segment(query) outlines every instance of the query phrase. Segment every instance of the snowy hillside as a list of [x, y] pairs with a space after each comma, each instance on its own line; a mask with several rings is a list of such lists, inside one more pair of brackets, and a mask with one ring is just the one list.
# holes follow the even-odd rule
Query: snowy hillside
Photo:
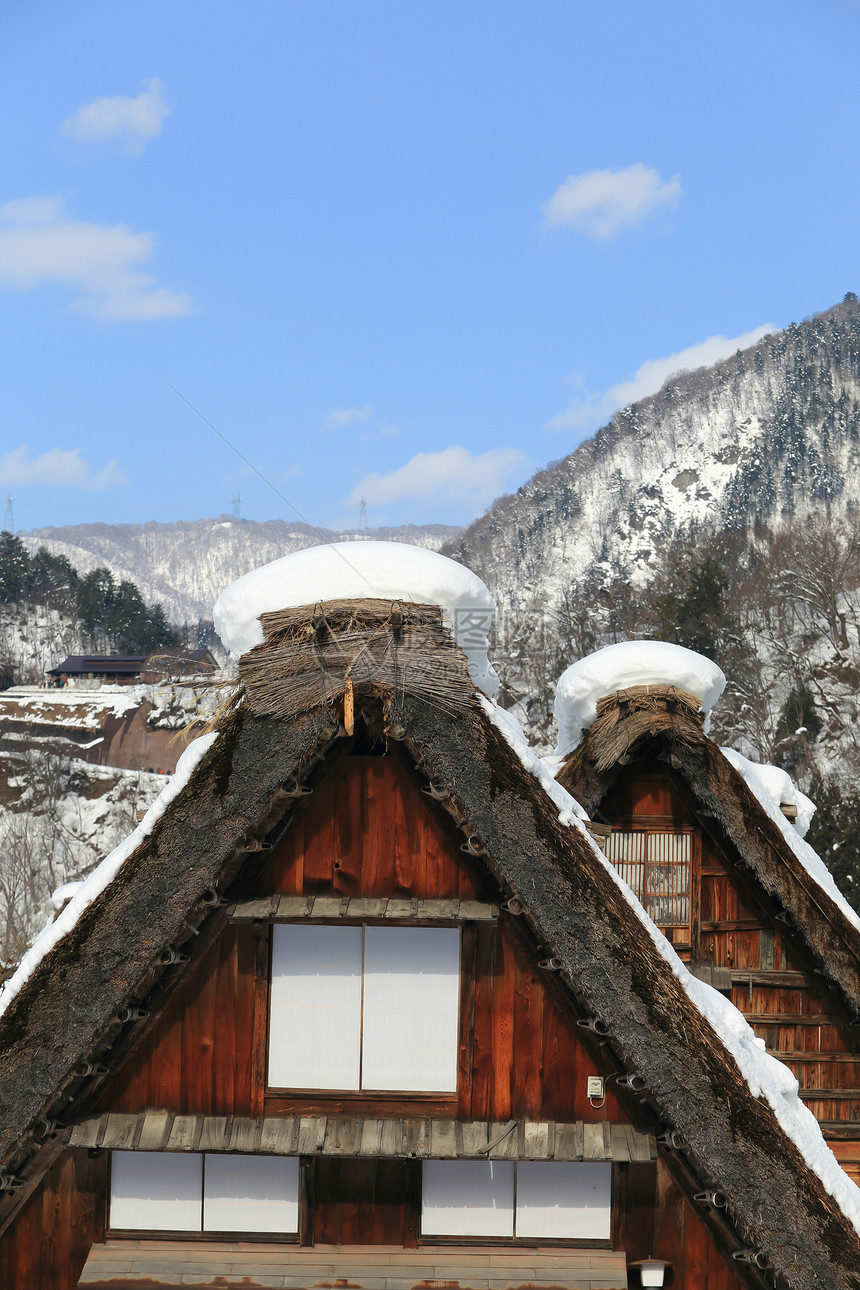
[[831, 504], [843, 514], [860, 506], [860, 303], [850, 298], [828, 312], [762, 339], [757, 345], [713, 367], [672, 377], [657, 394], [618, 412], [610, 424], [566, 458], [536, 475], [514, 495], [502, 498], [445, 550], [474, 569], [487, 582], [501, 606], [503, 637], [507, 613], [537, 596], [550, 612], [567, 586], [594, 577], [606, 583], [620, 576], [640, 584], [646, 583], [662, 546], [683, 527], [715, 532], [763, 521], [778, 526], [786, 517]]
[[446, 525], [408, 526], [353, 534], [311, 529], [308, 525], [275, 520], [260, 522], [223, 515], [215, 519], [132, 525], [85, 524], [66, 528], [48, 528], [20, 534], [31, 552], [43, 545], [54, 554], [66, 556], [82, 575], [101, 565], [109, 567], [117, 579], [134, 581], [147, 604], [162, 603], [169, 621], [180, 623], [211, 619], [212, 607], [223, 589], [245, 573], [290, 552], [315, 545], [321, 541], [379, 539], [406, 542], [436, 550], [460, 531]]

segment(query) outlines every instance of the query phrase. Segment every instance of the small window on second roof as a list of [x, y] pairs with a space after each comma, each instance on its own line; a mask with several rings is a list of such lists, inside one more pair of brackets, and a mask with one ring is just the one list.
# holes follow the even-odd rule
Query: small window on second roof
[[326, 926], [283, 924], [274, 927], [273, 946], [269, 1070], [269, 1086], [296, 1089], [455, 1093], [457, 1080], [459, 980], [459, 929], [442, 927]]

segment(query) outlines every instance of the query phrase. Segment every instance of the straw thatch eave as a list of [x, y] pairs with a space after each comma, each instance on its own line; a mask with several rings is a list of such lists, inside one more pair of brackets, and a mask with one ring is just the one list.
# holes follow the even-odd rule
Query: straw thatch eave
[[728, 853], [737, 855], [781, 912], [785, 914], [818, 968], [827, 976], [841, 996], [849, 1015], [860, 1016], [860, 934], [839, 906], [812, 877], [746, 783], [715, 742], [705, 735], [700, 723], [680, 706], [646, 709], [627, 704], [624, 693], [601, 702], [598, 718], [562, 767], [557, 779], [593, 814], [598, 813], [603, 800], [623, 770], [638, 758], [651, 757], [664, 761], [684, 783], [711, 830], [715, 830]]
[[[560, 976], [581, 1011], [604, 1019], [613, 1027], [609, 1045], [621, 1068], [644, 1076], [650, 1110], [687, 1139], [696, 1176], [724, 1190], [743, 1241], [766, 1251], [774, 1267], [796, 1290], [860, 1290], [860, 1239], [782, 1130], [769, 1106], [755, 1098], [713, 1029], [691, 1001], [585, 835], [560, 823], [557, 809], [474, 699], [455, 719], [419, 698], [406, 695], [388, 707], [414, 760], [446, 795], [454, 812], [480, 840], [487, 864], [504, 891], [519, 895], [532, 936], [562, 962]], [[105, 892], [33, 974], [0, 1022], [0, 1146], [5, 1160], [17, 1160], [28, 1129], [52, 1104], [78, 1063], [96, 1053], [110, 1065], [106, 1044], [117, 1009], [149, 988], [159, 951], [180, 939], [207, 891], [222, 891], [241, 868], [246, 837], [272, 825], [284, 784], [301, 778], [337, 734], [327, 704], [285, 721], [237, 709], [191, 780]], [[197, 954], [224, 915], [213, 909], [193, 943]], [[762, 1284], [757, 1273], [746, 1273], [752, 1286]]]

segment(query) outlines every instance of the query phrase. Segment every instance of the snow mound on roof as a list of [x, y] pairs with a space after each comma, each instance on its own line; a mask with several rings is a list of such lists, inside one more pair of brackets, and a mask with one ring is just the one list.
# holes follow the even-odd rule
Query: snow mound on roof
[[798, 790], [794, 782], [787, 772], [773, 765], [753, 762], [731, 748], [724, 747], [720, 750], [745, 780], [757, 798], [761, 801], [767, 796], [778, 808], [784, 804], [797, 809], [797, 819], [791, 823], [801, 838], [805, 836], [817, 808], [810, 798]]
[[708, 658], [683, 647], [659, 641], [629, 641], [608, 646], [572, 664], [561, 676], [556, 686], [555, 715], [558, 727], [557, 756], [564, 756], [578, 745], [584, 730], [590, 727], [597, 715], [596, 703], [599, 699], [629, 687], [649, 684], [674, 686], [693, 694], [700, 700], [707, 719], [712, 708], [725, 688], [726, 679], [720, 668]]
[[203, 758], [218, 738], [217, 731], [192, 740], [179, 759], [175, 772], [134, 831], [101, 861], [83, 882], [67, 885], [54, 893], [54, 897], [71, 894], [71, 898], [56, 918], [46, 926], [22, 959], [16, 971], [0, 990], [0, 1016], [5, 1011], [44, 958], [74, 927], [82, 914], [110, 884], [120, 871], [125, 862], [152, 831], [169, 806], [188, 783]]
[[214, 626], [226, 648], [237, 658], [265, 639], [258, 617], [263, 613], [335, 599], [374, 598], [438, 605], [469, 661], [470, 674], [476, 686], [491, 698], [498, 692], [499, 678], [487, 659], [488, 635], [496, 605], [483, 581], [464, 566], [436, 552], [402, 543], [370, 541], [328, 544], [296, 551], [246, 574], [225, 589], [214, 606]]

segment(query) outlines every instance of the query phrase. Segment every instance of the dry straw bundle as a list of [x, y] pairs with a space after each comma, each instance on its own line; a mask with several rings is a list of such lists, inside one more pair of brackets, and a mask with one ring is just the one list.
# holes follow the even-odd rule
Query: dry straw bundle
[[347, 695], [378, 695], [390, 700], [409, 694], [454, 714], [473, 702], [474, 690], [466, 660], [436, 606], [374, 599], [325, 601], [313, 606], [283, 609], [261, 615], [265, 640], [242, 658], [239, 664], [240, 692], [253, 713], [286, 718]]
[[[634, 686], [597, 700], [597, 718], [584, 741], [571, 756], [571, 761], [579, 755], [589, 757], [601, 773], [618, 762], [638, 738], [668, 732], [682, 742], [699, 741], [704, 717], [701, 703], [697, 696], [674, 686], [652, 684]], [[691, 719], [694, 723], [692, 730], [688, 723]]]

